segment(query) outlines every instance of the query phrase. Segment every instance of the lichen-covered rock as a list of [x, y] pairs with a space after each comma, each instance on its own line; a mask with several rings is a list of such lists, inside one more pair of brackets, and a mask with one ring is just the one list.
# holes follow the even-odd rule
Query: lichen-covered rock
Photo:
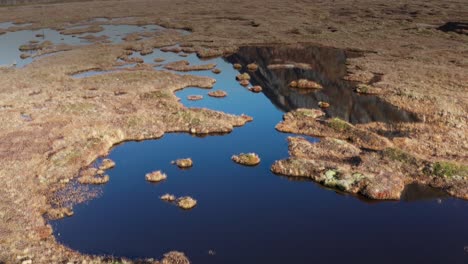
[[159, 170], [157, 171], [156, 171], [149, 173], [145, 175], [146, 180], [152, 182], [159, 182], [164, 180], [167, 179], [167, 175], [163, 173]]
[[217, 91], [212, 91], [208, 93], [209, 96], [219, 98], [225, 97], [227, 96], [227, 92], [226, 92], [222, 90], [215, 90]]
[[173, 162], [173, 164], [175, 164], [180, 168], [188, 168], [193, 166], [193, 162], [191, 158], [186, 158], [182, 159], [179, 159]]
[[255, 153], [242, 153], [238, 155], [233, 155], [231, 159], [235, 162], [239, 164], [250, 166], [254, 166], [259, 164], [261, 160], [260, 160], [259, 156]]
[[104, 171], [112, 168], [116, 166], [115, 162], [110, 159], [103, 159], [99, 167], [99, 170], [104, 170]]
[[172, 202], [176, 200], [176, 197], [174, 195], [166, 193], [167, 194], [162, 195], [160, 198], [160, 199], [165, 201]]
[[191, 197], [187, 196], [183, 197], [181, 197], [177, 199], [177, 205], [181, 208], [185, 210], [187, 210], [191, 209], [195, 207], [197, 203], [197, 201]]
[[52, 220], [56, 220], [61, 219], [67, 217], [71, 217], [74, 213], [72, 209], [73, 208], [66, 207], [62, 207], [60, 208], [52, 208], [47, 211], [47, 216]]

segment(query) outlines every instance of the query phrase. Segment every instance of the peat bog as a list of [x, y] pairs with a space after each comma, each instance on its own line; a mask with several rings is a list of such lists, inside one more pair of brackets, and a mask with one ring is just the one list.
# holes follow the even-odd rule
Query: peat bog
[[[237, 53], [227, 57], [202, 60], [193, 53], [183, 55], [157, 50], [146, 56], [134, 55], [142, 58], [145, 63], [152, 64], [156, 58], [165, 58], [164, 64], [186, 59], [191, 65], [214, 64], [222, 73], [214, 73], [210, 70], [174, 73], [208, 76], [218, 80], [212, 89], [186, 88], [175, 93], [186, 107], [203, 107], [234, 114], [246, 114], [253, 117], [253, 121], [227, 135], [213, 135], [202, 137], [178, 133], [166, 134], [162, 139], [137, 142], [128, 142], [115, 147], [108, 156], [117, 163], [115, 167], [107, 172], [111, 179], [106, 185], [95, 187], [103, 191], [101, 196], [85, 203], [74, 205], [72, 217], [51, 222], [58, 241], [80, 252], [135, 258], [156, 257], [170, 250], [184, 251], [193, 263], [335, 263], [350, 262], [371, 263], [395, 263], [402, 259], [415, 263], [462, 263], [466, 256], [464, 249], [468, 235], [466, 220], [468, 216], [467, 204], [461, 200], [450, 198], [429, 188], [411, 185], [407, 189], [401, 201], [373, 202], [354, 196], [332, 191], [307, 180], [295, 180], [270, 173], [270, 167], [274, 161], [288, 156], [286, 138], [292, 135], [276, 132], [275, 125], [282, 120], [283, 112], [298, 108], [318, 108], [318, 101], [330, 102], [330, 107], [324, 110], [329, 117], [339, 117], [352, 123], [383, 122], [415, 122], [417, 117], [370, 95], [360, 95], [353, 92], [354, 84], [343, 80], [348, 52], [328, 48], [298, 45], [288, 46], [243, 47]], [[165, 193], [196, 198], [198, 204], [191, 210], [182, 210], [160, 199]], [[236, 164], [230, 159], [233, 154], [255, 152], [261, 157], [261, 164], [252, 167]], [[321, 90], [297, 90], [288, 87], [290, 82], [302, 78], [311, 79], [323, 85]], [[247, 71], [251, 77], [249, 86], [260, 85], [264, 90], [255, 94], [235, 81], [236, 75]], [[167, 175], [167, 179], [159, 183], [150, 183], [145, 180], [145, 174], [159, 169]], [[170, 161], [191, 157], [195, 165], [187, 169], [179, 169]], [[245, 65], [254, 62], [260, 66], [255, 72], [234, 69], [233, 62]], [[227, 91], [227, 98], [209, 98], [208, 92], [219, 89]], [[274, 64], [289, 65], [302, 62], [301, 67], [272, 68], [267, 66]], [[191, 95], [202, 95], [204, 99], [195, 101], [186, 98]], [[163, 65], [154, 65], [155, 70], [166, 70]], [[82, 77], [107, 73], [96, 71]], [[320, 139], [306, 138], [313, 143]]]

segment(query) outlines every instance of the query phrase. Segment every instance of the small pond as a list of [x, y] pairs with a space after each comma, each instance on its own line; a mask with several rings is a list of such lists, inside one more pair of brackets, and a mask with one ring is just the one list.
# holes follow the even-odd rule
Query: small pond
[[[90, 38], [96, 38], [107, 43], [117, 44], [122, 42], [124, 37], [128, 34], [150, 32], [159, 32], [167, 29], [157, 25], [144, 25], [140, 26], [134, 25], [102, 25], [103, 30], [96, 33], [85, 33], [70, 35], [61, 34], [60, 31], [52, 29], [24, 30], [20, 30], [6, 33], [0, 35], [0, 66], [8, 66], [23, 67], [34, 60], [36, 51], [27, 51], [23, 52], [19, 50], [20, 46], [32, 43], [41, 43], [49, 41], [56, 45], [64, 44], [69, 45], [85, 45], [92, 44]], [[6, 29], [15, 25], [9, 22], [0, 23]], [[90, 26], [88, 25], [80, 25], [67, 28], [68, 29], [75, 29]], [[24, 58], [20, 58], [21, 54], [29, 54], [31, 57]], [[181, 35], [187, 32], [182, 30], [177, 30]]]
[[[354, 196], [336, 193], [309, 181], [300, 181], [271, 174], [270, 167], [274, 161], [288, 157], [286, 138], [290, 135], [277, 132], [274, 128], [285, 112], [299, 107], [316, 108], [318, 99], [331, 102], [327, 115], [341, 117], [354, 123], [363, 123], [372, 121], [393, 122], [397, 121], [408, 122], [416, 120], [414, 116], [382, 101], [373, 96], [360, 96], [352, 92], [352, 84], [342, 80], [347, 53], [336, 49], [310, 47], [305, 50], [298, 47], [246, 47], [230, 57], [201, 60], [193, 53], [185, 57], [159, 51], [143, 57], [146, 63], [153, 63], [154, 58], [165, 58], [165, 63], [178, 60], [187, 60], [194, 64], [215, 63], [222, 71], [219, 75], [208, 71], [188, 72], [195, 75], [209, 76], [217, 79], [214, 89], [224, 89], [229, 95], [222, 99], [207, 97], [208, 90], [189, 88], [176, 92], [183, 104], [190, 107], [204, 107], [235, 114], [244, 113], [253, 117], [254, 121], [226, 135], [214, 135], [201, 138], [186, 134], [171, 133], [158, 140], [124, 143], [114, 148], [108, 156], [118, 164], [108, 172], [111, 181], [102, 187], [102, 196], [74, 207], [75, 216], [52, 222], [56, 238], [59, 242], [83, 253], [104, 254], [134, 258], [158, 257], [170, 250], [184, 251], [193, 263], [448, 263], [466, 263], [468, 255], [465, 248], [468, 244], [468, 203], [419, 186], [409, 186], [401, 202], [370, 202]], [[239, 85], [234, 78], [239, 72], [232, 67], [233, 62], [249, 63], [256, 62], [261, 67], [252, 77], [252, 84], [261, 84], [264, 89], [262, 93], [256, 94]], [[298, 78], [310, 78], [324, 84], [324, 90], [302, 94], [287, 87], [288, 82]], [[166, 193], [182, 196], [190, 195], [199, 201], [193, 210], [185, 211], [158, 198]], [[229, 158], [239, 152], [257, 152], [263, 161], [256, 167], [246, 167], [235, 164]], [[303, 61], [313, 65], [310, 69], [268, 70], [268, 64], [287, 60]], [[168, 174], [167, 180], [158, 184], [145, 182], [145, 174], [154, 170], [161, 170]], [[191, 157], [195, 163], [191, 169], [182, 170], [171, 164], [174, 159]], [[203, 101], [187, 101], [187, 95], [204, 95]], [[106, 73], [92, 72], [86, 76]]]

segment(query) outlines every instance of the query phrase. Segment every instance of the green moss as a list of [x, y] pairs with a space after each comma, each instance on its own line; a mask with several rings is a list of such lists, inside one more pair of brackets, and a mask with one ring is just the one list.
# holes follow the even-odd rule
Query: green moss
[[406, 152], [400, 149], [394, 148], [388, 148], [383, 151], [383, 155], [394, 161], [398, 161], [400, 162], [414, 165], [417, 164], [417, 159], [413, 156]]
[[328, 126], [333, 129], [341, 132], [349, 130], [352, 128], [352, 125], [341, 119], [337, 118], [333, 118], [328, 121]]
[[449, 162], [434, 162], [433, 167], [432, 174], [436, 176], [443, 177], [448, 177], [459, 176], [466, 177], [468, 173], [468, 166], [462, 165], [457, 164]]

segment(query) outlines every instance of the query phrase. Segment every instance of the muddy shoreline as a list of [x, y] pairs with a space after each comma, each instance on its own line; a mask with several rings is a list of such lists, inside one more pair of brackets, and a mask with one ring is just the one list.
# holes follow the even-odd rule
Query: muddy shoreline
[[[451, 20], [458, 21], [466, 18], [462, 0], [445, 4], [435, 1], [406, 4], [402, 1], [390, 4], [365, 1], [351, 8], [344, 0], [330, 5], [326, 2], [307, 5], [274, 0], [268, 5], [244, 2], [234, 7], [225, 4], [200, 1], [190, 4], [183, 1], [161, 1], [157, 3], [142, 1], [94, 2], [6, 7], [0, 8], [1, 20], [33, 24], [24, 28], [64, 28], [71, 22], [85, 21], [97, 17], [136, 17], [122, 20], [124, 24], [157, 24], [171, 28], [192, 29], [192, 35], [167, 34], [144, 42], [154, 48], [180, 43], [193, 47], [200, 56], [209, 57], [231, 53], [241, 46], [272, 43], [282, 44], [304, 42], [340, 48], [373, 51], [364, 56], [347, 60], [347, 79], [372, 85], [385, 91], [382, 100], [417, 114], [423, 123], [402, 125], [397, 127], [375, 123], [363, 125], [364, 129], [389, 138], [395, 146], [420, 158], [434, 162], [452, 162], [466, 166], [468, 162], [467, 91], [466, 35], [453, 32], [446, 33], [428, 25], [440, 26]], [[191, 86], [210, 88], [213, 79], [171, 74], [152, 71], [121, 72], [79, 80], [68, 77], [73, 73], [97, 68], [104, 69], [111, 68], [126, 46], [93, 44], [39, 59], [22, 69], [1, 69], [0, 106], [2, 126], [0, 133], [0, 175], [5, 191], [0, 194], [0, 203], [2, 224], [0, 228], [0, 262], [14, 263], [31, 260], [35, 263], [78, 261], [109, 262], [108, 258], [82, 255], [56, 243], [43, 215], [50, 207], [52, 191], [61, 189], [81, 168], [90, 164], [97, 158], [104, 155], [115, 145], [124, 141], [157, 138], [168, 132], [189, 132], [193, 127], [197, 133], [224, 133], [246, 123], [245, 118], [207, 110], [188, 109], [178, 103], [173, 91]], [[118, 91], [126, 91], [124, 96], [115, 96]], [[22, 118], [23, 114], [29, 116], [32, 120]], [[382, 78], [375, 83], [376, 75]]]

